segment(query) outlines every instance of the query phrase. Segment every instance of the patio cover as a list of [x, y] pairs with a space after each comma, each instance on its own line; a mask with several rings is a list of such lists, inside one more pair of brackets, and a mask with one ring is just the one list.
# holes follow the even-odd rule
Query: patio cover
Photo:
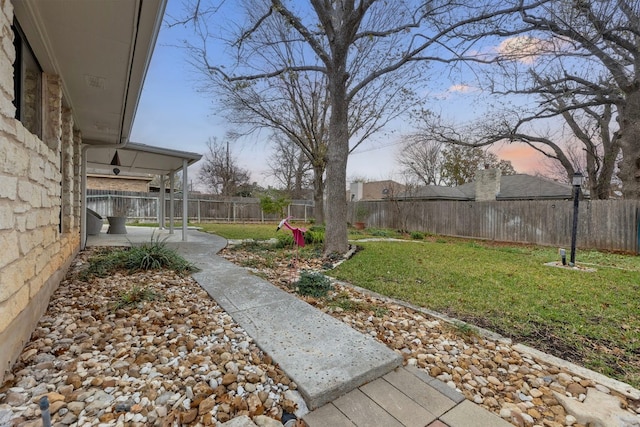
[[187, 161], [187, 167], [201, 159], [202, 155], [197, 153], [176, 150], [157, 147], [139, 143], [131, 142], [120, 148], [105, 146], [90, 147], [87, 151], [87, 168], [95, 170], [106, 171], [113, 173], [114, 166], [109, 165], [117, 149], [121, 165], [118, 167], [123, 175], [130, 174], [143, 174], [168, 175], [184, 168], [184, 161]]
[[[182, 191], [183, 195], [183, 212], [188, 212], [188, 166], [195, 163], [201, 159], [202, 155], [197, 153], [169, 149], [137, 143], [130, 143], [120, 147], [100, 145], [94, 146], [85, 146], [85, 165], [83, 175], [83, 206], [86, 206], [86, 171], [91, 169], [92, 171], [114, 173], [113, 169], [117, 167], [122, 174], [152, 174], [161, 176], [160, 207], [159, 217], [162, 228], [164, 225], [165, 214], [164, 209], [164, 177], [169, 175], [172, 185], [174, 173], [182, 169], [183, 173]], [[173, 233], [174, 214], [173, 207], [174, 186], [170, 185], [170, 192], [171, 207], [170, 214], [170, 233]], [[182, 240], [187, 241], [187, 222], [183, 217], [182, 226]], [[119, 167], [110, 164], [117, 150], [120, 163]], [[86, 230], [82, 230], [82, 248], [86, 246]]]

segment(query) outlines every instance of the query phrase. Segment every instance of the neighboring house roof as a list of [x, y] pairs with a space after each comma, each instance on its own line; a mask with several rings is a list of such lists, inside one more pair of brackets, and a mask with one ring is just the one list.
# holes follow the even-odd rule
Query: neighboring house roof
[[145, 77], [165, 10], [166, 0], [146, 0], [142, 1], [122, 0], [13, 0], [15, 14], [44, 72], [60, 77], [66, 106], [72, 109], [75, 129], [81, 130], [83, 144], [116, 144], [128, 141]]
[[[522, 174], [500, 176], [500, 188], [495, 200], [542, 200], [571, 199], [573, 195], [573, 190], [571, 185], [561, 183], [540, 177]], [[450, 200], [471, 201], [475, 200], [476, 190], [476, 181], [455, 187], [438, 186], [432, 185], [418, 187], [399, 194], [398, 198], [426, 200]]]
[[[573, 196], [573, 190], [571, 185], [561, 183], [541, 177], [524, 174], [518, 174], [514, 175], [507, 175], [501, 176], [500, 183], [500, 191], [496, 196], [496, 200], [533, 200], [556, 199], [571, 199]], [[463, 192], [469, 196], [472, 200], [475, 199], [475, 182], [473, 182], [457, 187]]]
[[430, 185], [413, 188], [398, 195], [399, 198], [409, 199], [432, 200], [474, 200], [460, 190], [460, 187], [453, 187]]

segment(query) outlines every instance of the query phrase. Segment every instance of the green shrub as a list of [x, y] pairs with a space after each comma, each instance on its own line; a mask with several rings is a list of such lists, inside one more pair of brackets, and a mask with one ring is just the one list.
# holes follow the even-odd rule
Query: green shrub
[[285, 208], [291, 203], [290, 199], [280, 192], [274, 190], [273, 194], [265, 194], [260, 197], [260, 205], [261, 209], [264, 213], [271, 214], [277, 214], [280, 216], [284, 216]]
[[318, 272], [314, 272], [302, 271], [300, 277], [300, 278], [296, 284], [297, 292], [302, 295], [316, 297], [325, 297], [329, 291], [333, 290], [333, 285], [331, 285], [329, 278]]
[[393, 233], [388, 230], [380, 229], [370, 229], [369, 232], [370, 235], [377, 237], [389, 237], [393, 235]]
[[320, 244], [324, 243], [325, 231], [324, 227], [318, 226], [313, 226], [308, 230], [304, 233], [305, 243], [308, 244]]
[[293, 237], [291, 233], [285, 232], [283, 233], [278, 233], [276, 237], [277, 241], [275, 245], [276, 248], [286, 248], [292, 246], [294, 242], [293, 241]]
[[410, 235], [411, 239], [418, 240], [423, 240], [425, 236], [424, 233], [417, 231], [413, 231], [415, 232], [411, 232]]

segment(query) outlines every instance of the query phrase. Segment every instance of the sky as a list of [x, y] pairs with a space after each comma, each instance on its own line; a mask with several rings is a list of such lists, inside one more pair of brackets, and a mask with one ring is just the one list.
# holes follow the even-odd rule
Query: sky
[[[161, 28], [144, 84], [130, 139], [133, 142], [203, 154], [207, 151], [206, 143], [213, 136], [223, 141], [226, 133], [235, 130], [225, 124], [222, 116], [210, 94], [197, 92], [197, 74], [188, 63], [186, 51], [180, 47], [182, 40], [192, 38], [191, 30], [182, 26], [168, 27], [165, 23]], [[348, 158], [347, 179], [364, 178], [371, 180], [393, 179], [404, 182], [396, 160], [402, 135], [411, 132], [412, 128], [405, 123], [395, 121], [390, 133], [381, 134], [365, 142]], [[268, 168], [266, 160], [270, 153], [270, 148], [265, 141], [269, 132], [265, 131], [237, 141], [230, 148], [240, 167], [250, 170], [252, 182], [257, 182], [263, 186], [276, 184], [267, 176]], [[441, 88], [429, 107], [437, 109], [450, 118], [463, 121], [467, 118], [474, 108], [471, 100], [474, 94], [468, 92], [466, 87], [443, 80], [433, 83]], [[541, 156], [523, 145], [512, 144], [505, 147], [492, 149], [500, 158], [511, 161], [517, 172], [533, 174], [541, 170]], [[182, 0], [168, 0], [165, 16], [179, 16], [182, 10]], [[189, 171], [191, 182], [196, 185], [197, 163]]]

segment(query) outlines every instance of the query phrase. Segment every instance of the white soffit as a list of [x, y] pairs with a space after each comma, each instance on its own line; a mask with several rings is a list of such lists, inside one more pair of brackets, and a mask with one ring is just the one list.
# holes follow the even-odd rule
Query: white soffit
[[64, 104], [73, 110], [75, 128], [80, 129], [84, 143], [114, 144], [128, 141], [144, 80], [162, 21], [167, 0], [13, 0], [15, 15], [44, 72], [60, 76], [63, 87]]

